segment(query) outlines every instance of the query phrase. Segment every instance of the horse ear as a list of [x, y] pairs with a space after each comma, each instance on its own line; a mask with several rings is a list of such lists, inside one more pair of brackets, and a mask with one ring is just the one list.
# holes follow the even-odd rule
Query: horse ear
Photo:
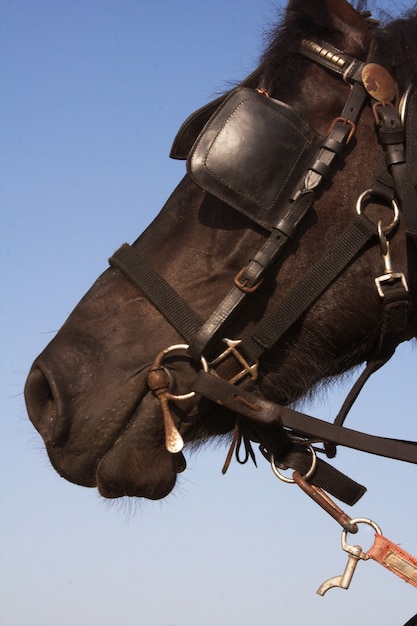
[[360, 53], [367, 45], [369, 37], [369, 29], [363, 16], [346, 0], [290, 0], [287, 9], [286, 23], [294, 26], [294, 22], [298, 22], [300, 27], [310, 31], [320, 31], [326, 34], [331, 39], [328, 43], [333, 43], [352, 55]]

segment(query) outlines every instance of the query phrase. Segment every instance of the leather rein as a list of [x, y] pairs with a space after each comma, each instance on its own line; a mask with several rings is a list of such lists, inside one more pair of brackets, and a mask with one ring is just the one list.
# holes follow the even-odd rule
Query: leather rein
[[[198, 395], [229, 409], [237, 415], [237, 424], [244, 419], [243, 435], [236, 429], [234, 441], [245, 442], [246, 458], [253, 455], [249, 440], [258, 441], [266, 457], [305, 474], [311, 465], [309, 442], [322, 442], [328, 458], [335, 456], [337, 444], [417, 464], [417, 443], [374, 436], [344, 428], [343, 422], [356, 397], [371, 374], [388, 361], [403, 338], [411, 309], [408, 286], [404, 273], [393, 270], [389, 250], [389, 240], [393, 236], [401, 215], [408, 237], [414, 245], [417, 240], [417, 217], [415, 192], [411, 193], [409, 181], [415, 174], [411, 169], [417, 161], [417, 145], [410, 135], [417, 124], [417, 100], [415, 87], [410, 87], [402, 99], [398, 110], [392, 103], [396, 95], [384, 34], [376, 30], [372, 35], [368, 57], [364, 63], [325, 43], [304, 39], [298, 52], [347, 82], [351, 87], [345, 106], [319, 144], [288, 200], [285, 212], [273, 226], [262, 246], [235, 278], [232, 289], [205, 322], [148, 263], [132, 246], [125, 244], [110, 259], [111, 265], [120, 270], [136, 285], [180, 334], [186, 343], [168, 348], [159, 353], [150, 371], [148, 384], [150, 389], [161, 401], [165, 427], [167, 449], [178, 453], [184, 444], [169, 410], [169, 404]], [[333, 425], [261, 398], [254, 392], [259, 360], [310, 307], [368, 244], [380, 246], [384, 270], [374, 281], [382, 303], [381, 332], [372, 356], [344, 404]], [[342, 155], [353, 136], [363, 108], [370, 100], [372, 104], [379, 139], [384, 151], [376, 171], [372, 188], [363, 192], [358, 199], [356, 218], [318, 261], [263, 320], [242, 341], [225, 339], [225, 329], [247, 299], [253, 297], [266, 272], [278, 259], [288, 242], [297, 236], [298, 227], [314, 203], [315, 197], [332, 175], [334, 163]], [[167, 354], [185, 351], [194, 361], [201, 361], [202, 367], [189, 394], [174, 396], [169, 391], [169, 381], [163, 364]], [[320, 460], [310, 481], [351, 505], [365, 492], [364, 488]], [[389, 206], [394, 213], [390, 224], [374, 224], [366, 215], [366, 205], [371, 201]], [[232, 378], [227, 381], [220, 377], [221, 370], [232, 371]], [[261, 83], [257, 88], [261, 98], [270, 98]]]

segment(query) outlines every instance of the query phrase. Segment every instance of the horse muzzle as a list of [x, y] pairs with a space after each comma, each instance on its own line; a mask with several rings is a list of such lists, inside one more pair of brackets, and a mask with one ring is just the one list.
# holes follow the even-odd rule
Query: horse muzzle
[[[172, 369], [176, 366], [169, 357], [162, 369], [173, 392], [167, 388], [164, 392], [148, 388], [148, 367], [144, 368], [119, 387], [115, 395], [115, 382], [109, 385], [109, 389], [103, 388], [99, 394], [77, 378], [69, 379], [65, 371], [45, 353], [33, 365], [25, 387], [25, 397], [30, 419], [44, 440], [51, 463], [61, 476], [73, 483], [89, 487], [97, 487], [102, 496], [109, 498], [132, 496], [159, 499], [168, 495], [175, 486], [177, 474], [185, 470], [186, 462], [181, 450], [193, 420], [187, 416], [185, 409], [194, 409], [195, 401], [181, 402], [184, 407], [179, 410], [176, 404], [178, 387]], [[189, 358], [185, 364], [180, 364], [181, 377], [194, 378], [195, 372], [188, 366]], [[94, 405], [87, 404], [90, 397], [96, 397]], [[177, 443], [172, 444], [173, 435]]]

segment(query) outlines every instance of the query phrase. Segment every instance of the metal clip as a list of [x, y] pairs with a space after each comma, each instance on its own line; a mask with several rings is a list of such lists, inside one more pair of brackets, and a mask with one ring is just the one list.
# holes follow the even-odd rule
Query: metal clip
[[385, 295], [383, 288], [384, 283], [392, 283], [395, 281], [400, 281], [405, 292], [408, 292], [408, 287], [405, 275], [401, 272], [392, 272], [392, 264], [389, 247], [390, 245], [383, 227], [381, 221], [379, 221], [378, 226], [378, 237], [379, 235], [381, 253], [384, 264], [384, 273], [375, 279], [375, 283], [380, 297], [384, 299]]
[[[342, 575], [333, 577], [324, 582], [317, 591], [317, 594], [323, 596], [330, 588], [337, 587], [344, 589], [348, 589], [350, 585], [354, 573], [359, 560], [367, 560], [371, 557], [367, 553], [363, 552], [361, 546], [357, 545], [352, 546], [347, 543], [347, 532], [345, 529], [342, 534], [342, 549], [349, 554], [347, 565]], [[377, 534], [382, 534], [378, 525], [370, 519], [364, 518], [351, 519], [351, 524], [358, 524], [363, 523], [371, 526]]]
[[317, 591], [317, 594], [322, 596], [330, 589], [334, 587], [339, 587], [343, 589], [348, 589], [349, 587], [358, 562], [360, 559], [366, 560], [370, 557], [363, 552], [361, 547], [357, 545], [352, 546], [348, 546], [348, 550], [345, 550], [349, 553], [348, 561], [343, 574], [329, 579], [322, 584]]

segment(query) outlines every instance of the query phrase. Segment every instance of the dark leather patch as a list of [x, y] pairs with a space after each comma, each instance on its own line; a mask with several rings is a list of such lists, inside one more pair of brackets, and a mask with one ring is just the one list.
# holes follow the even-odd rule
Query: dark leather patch
[[205, 125], [218, 108], [230, 94], [243, 87], [247, 87], [256, 88], [259, 83], [262, 69], [258, 67], [239, 84], [231, 90], [208, 103], [192, 113], [184, 122], [177, 133], [171, 148], [170, 157], [174, 159], [186, 160], [189, 153], [195, 141]]
[[320, 137], [291, 107], [250, 88], [242, 88], [232, 93], [215, 112], [198, 137], [187, 159], [187, 171], [196, 184], [249, 217], [257, 223], [269, 229], [274, 227], [287, 211], [289, 199], [317, 150]]

